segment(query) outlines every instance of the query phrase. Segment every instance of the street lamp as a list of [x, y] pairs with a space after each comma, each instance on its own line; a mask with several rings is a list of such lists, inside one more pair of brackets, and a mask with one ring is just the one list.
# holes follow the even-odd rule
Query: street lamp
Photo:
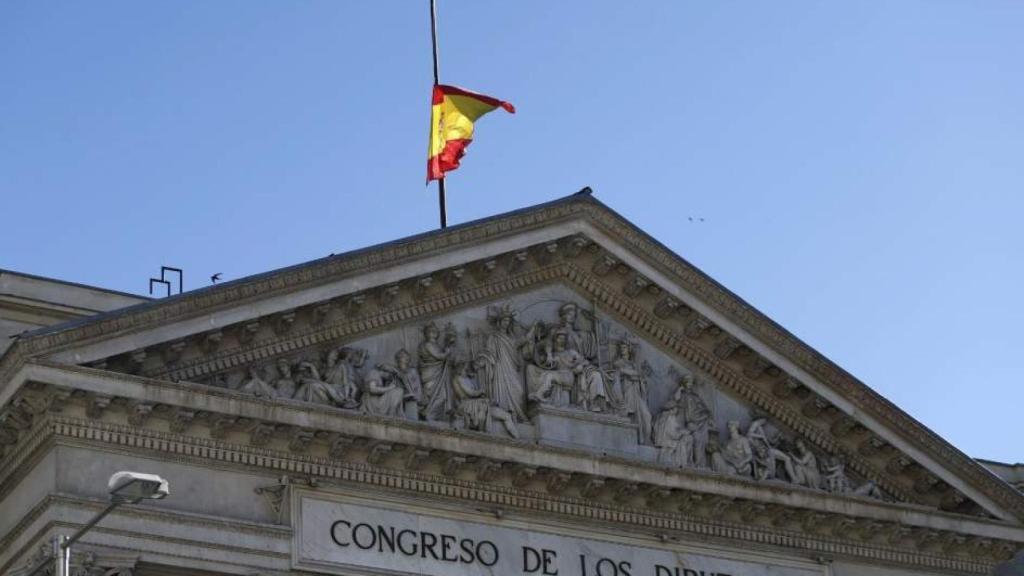
[[[125, 471], [112, 474], [108, 482], [108, 490], [112, 499], [106, 508], [70, 537], [60, 536], [54, 541], [54, 557], [56, 561], [56, 568], [54, 576], [69, 576], [70, 546], [117, 507], [123, 504], [135, 504], [146, 499], [162, 499], [169, 495], [169, 486], [166, 480], [157, 475]], [[26, 575], [32, 576], [50, 560], [44, 560]]]

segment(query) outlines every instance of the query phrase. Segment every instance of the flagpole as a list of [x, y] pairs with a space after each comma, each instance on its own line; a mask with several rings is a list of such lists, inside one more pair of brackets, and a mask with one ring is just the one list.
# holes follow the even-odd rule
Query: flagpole
[[[432, 49], [433, 61], [433, 75], [434, 85], [439, 85], [438, 47], [436, 17], [436, 0], [430, 0]], [[445, 229], [447, 224], [446, 209], [446, 200], [445, 179], [443, 173], [438, 180], [438, 195], [440, 215], [440, 228]]]

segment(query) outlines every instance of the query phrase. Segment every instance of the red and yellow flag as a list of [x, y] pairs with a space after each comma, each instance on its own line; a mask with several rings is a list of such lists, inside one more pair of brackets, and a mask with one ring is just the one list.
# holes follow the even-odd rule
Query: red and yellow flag
[[466, 148], [473, 139], [474, 123], [478, 118], [499, 107], [511, 113], [516, 112], [512, 104], [487, 96], [456, 87], [444, 85], [435, 85], [433, 89], [427, 180], [431, 180], [444, 178], [445, 173], [458, 168], [460, 159], [464, 154]]

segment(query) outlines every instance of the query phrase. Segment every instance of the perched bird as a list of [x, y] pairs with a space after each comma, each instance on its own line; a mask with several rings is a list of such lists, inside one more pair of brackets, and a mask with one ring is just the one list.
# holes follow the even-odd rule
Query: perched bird
[[210, 277], [211, 283], [217, 283], [221, 278], [222, 273], [219, 272], [214, 274]]

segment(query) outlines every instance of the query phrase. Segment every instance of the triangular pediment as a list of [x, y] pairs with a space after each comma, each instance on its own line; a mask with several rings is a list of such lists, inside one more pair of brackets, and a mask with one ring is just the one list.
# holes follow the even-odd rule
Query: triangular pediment
[[31, 360], [86, 366], [161, 381], [188, 383], [285, 404], [305, 403], [337, 411], [338, 417], [394, 419], [446, 430], [593, 454], [768, 486], [924, 506], [931, 509], [1017, 521], [1024, 516], [1024, 498], [868, 388], [592, 198], [584, 195], [514, 213], [242, 280], [21, 337], [0, 365], [8, 373]]

